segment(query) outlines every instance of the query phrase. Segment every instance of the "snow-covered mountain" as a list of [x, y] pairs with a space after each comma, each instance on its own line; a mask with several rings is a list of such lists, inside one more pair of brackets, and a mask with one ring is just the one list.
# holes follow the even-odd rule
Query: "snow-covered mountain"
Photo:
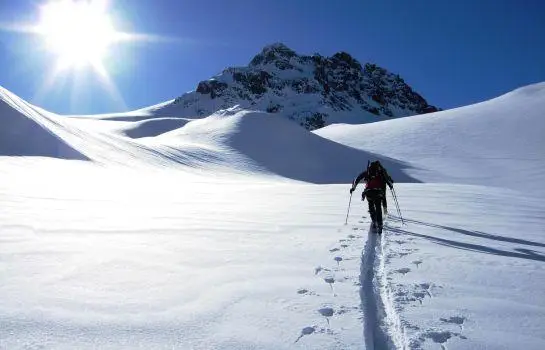
[[221, 109], [226, 109], [238, 105], [243, 108], [278, 113], [296, 122], [310, 130], [334, 123], [364, 123], [438, 111], [436, 107], [429, 105], [425, 99], [411, 89], [400, 76], [389, 72], [385, 69], [370, 63], [363, 65], [345, 52], [339, 52], [330, 57], [325, 57], [318, 54], [310, 56], [300, 55], [283, 44], [277, 43], [266, 47], [250, 61], [248, 66], [227, 68], [221, 74], [199, 83], [195, 91], [189, 92], [171, 101], [144, 110], [158, 116], [207, 116]]
[[[76, 117], [59, 116], [32, 105], [2, 88], [0, 93], [0, 349], [386, 349], [517, 349], [540, 350], [544, 348], [545, 301], [542, 296], [545, 278], [544, 133], [545, 83], [520, 88], [496, 99], [458, 109], [362, 125], [331, 125], [312, 132], [269, 112], [233, 107], [203, 116], [179, 115], [179, 105], [167, 103], [151, 109], [109, 117], [101, 116]], [[382, 237], [371, 232], [367, 203], [360, 200], [360, 188], [350, 197], [350, 182], [368, 161], [380, 157], [394, 178], [402, 220], [389, 194], [389, 213]]]

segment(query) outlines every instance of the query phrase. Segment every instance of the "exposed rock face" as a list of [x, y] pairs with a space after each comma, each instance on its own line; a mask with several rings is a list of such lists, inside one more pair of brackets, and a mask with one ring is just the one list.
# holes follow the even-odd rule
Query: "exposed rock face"
[[334, 122], [342, 122], [350, 116], [350, 122], [367, 122], [426, 113], [435, 112], [439, 108], [429, 105], [425, 99], [410, 88], [399, 75], [395, 75], [376, 65], [368, 63], [363, 66], [346, 52], [339, 52], [330, 57], [325, 57], [318, 54], [310, 56], [299, 55], [283, 44], [279, 43], [267, 46], [251, 60], [247, 67], [230, 67], [214, 78], [199, 83], [195, 92], [186, 93], [173, 102], [200, 115], [210, 114], [218, 110], [238, 105], [247, 108], [264, 110], [271, 113], [281, 113], [310, 130], [316, 129]]

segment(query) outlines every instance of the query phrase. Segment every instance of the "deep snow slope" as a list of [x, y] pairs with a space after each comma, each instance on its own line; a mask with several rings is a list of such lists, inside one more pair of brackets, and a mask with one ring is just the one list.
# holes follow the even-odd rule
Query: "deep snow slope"
[[367, 160], [371, 158], [382, 159], [399, 181], [412, 182], [417, 181], [406, 174], [406, 165], [395, 160], [345, 146], [317, 136], [289, 121], [270, 113], [245, 110], [237, 106], [203, 118], [193, 119], [177, 117], [154, 118], [141, 115], [135, 118], [121, 119], [72, 118], [56, 115], [30, 105], [23, 100], [4, 90], [0, 100], [2, 108], [0, 115], [2, 139], [0, 154], [24, 156], [45, 156], [66, 159], [84, 159], [104, 165], [120, 165], [132, 168], [174, 168], [187, 172], [195, 173], [248, 175], [264, 177], [279, 177], [315, 183], [347, 183], [364, 168]]
[[183, 127], [149, 140], [142, 140], [147, 145], [155, 144], [159, 147], [167, 147], [172, 149], [183, 150], [187, 144], [201, 144], [219, 148], [217, 157], [231, 157], [229, 167], [241, 170], [280, 175], [287, 178], [314, 183], [348, 183], [365, 167], [367, 159], [380, 158], [400, 181], [411, 182], [416, 181], [405, 174], [405, 165], [396, 161], [342, 145], [317, 136], [283, 118], [279, 118], [268, 113], [248, 111], [237, 108], [231, 108], [202, 119], [191, 121]]
[[182, 172], [101, 168], [90, 162], [73, 162], [48, 158], [0, 158], [0, 277], [0, 349], [28, 349], [412, 349], [541, 349], [545, 339], [542, 329], [545, 319], [543, 291], [545, 252], [543, 204], [510, 191], [459, 185], [402, 184], [395, 186], [407, 224], [403, 227], [395, 216], [391, 216], [382, 238], [370, 233], [366, 204], [353, 197], [348, 225], [344, 225], [348, 200], [348, 185], [315, 185], [189, 174]]
[[59, 127], [54, 121], [45, 117], [39, 113], [35, 106], [30, 105], [2, 87], [0, 87], [0, 156], [37, 156], [52, 157], [68, 159], [85, 159], [84, 155], [80, 153], [55, 134]]
[[[337, 125], [312, 133], [272, 114], [233, 107], [200, 119], [136, 114], [112, 118], [66, 118], [46, 112], [3, 90], [0, 103], [0, 316], [0, 349], [521, 349], [539, 350], [544, 348], [545, 301], [542, 296], [545, 285], [545, 207], [541, 196], [543, 183], [543, 84], [534, 85], [478, 105], [435, 114], [360, 126]], [[390, 213], [383, 236], [370, 233], [367, 203], [348, 195], [349, 183], [369, 158], [381, 158], [396, 180], [396, 190], [405, 224], [401, 223], [393, 201], [389, 196]]]
[[392, 325], [384, 321], [386, 334], [397, 340], [399, 349], [542, 349], [545, 345], [545, 301], [542, 296], [545, 285], [545, 205], [542, 198], [522, 195], [510, 189], [463, 185], [421, 184], [398, 187], [397, 191], [405, 222], [403, 226], [395, 214], [390, 216], [382, 240], [377, 241], [376, 272], [379, 277], [380, 303], [379, 310], [386, 309], [389, 317], [397, 322]]
[[315, 131], [316, 134], [349, 146], [401, 160], [412, 166], [409, 174], [424, 182], [443, 182], [487, 185], [521, 190], [527, 195], [545, 195], [545, 83], [540, 83], [519, 89], [489, 101], [469, 106], [422, 116], [417, 116], [364, 125], [334, 125]]

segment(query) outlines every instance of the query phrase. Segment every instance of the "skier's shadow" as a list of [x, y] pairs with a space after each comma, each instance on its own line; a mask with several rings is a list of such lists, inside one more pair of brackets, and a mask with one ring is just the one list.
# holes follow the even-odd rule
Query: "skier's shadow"
[[[545, 262], [545, 256], [540, 252], [534, 250], [523, 248], [516, 248], [512, 251], [503, 250], [482, 245], [451, 240], [408, 231], [400, 228], [395, 228], [389, 227], [390, 231], [427, 239], [435, 243], [460, 249], [498, 255], [525, 259]], [[520, 244], [539, 247], [545, 247], [545, 243], [536, 242], [515, 238], [490, 234], [478, 231], [473, 231], [430, 223], [409, 219], [403, 218], [404, 222], [412, 223], [445, 230], [470, 236], [489, 239], [517, 244]], [[399, 218], [392, 216], [390, 220], [399, 222]]]

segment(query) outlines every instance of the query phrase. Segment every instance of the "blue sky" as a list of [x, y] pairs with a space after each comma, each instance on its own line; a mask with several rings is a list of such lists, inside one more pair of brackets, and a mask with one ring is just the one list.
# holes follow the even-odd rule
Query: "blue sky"
[[[40, 37], [0, 30], [0, 85], [29, 101], [53, 112], [79, 114], [113, 112], [140, 108], [174, 98], [189, 90], [194, 90], [198, 82], [218, 73], [227, 66], [246, 65], [266, 44], [282, 42], [301, 54], [319, 53], [328, 56], [340, 51], [346, 51], [363, 63], [374, 62], [401, 76], [430, 103], [443, 108], [451, 108], [486, 100], [521, 86], [545, 80], [545, 1], [539, 0], [419, 0], [415, 1], [393, 0], [206, 0], [110, 0], [110, 11], [118, 30], [152, 34], [175, 39], [170, 41], [121, 43], [112, 47], [104, 63], [111, 79], [121, 96], [122, 103], [111, 94], [92, 70], [65, 71], [47, 91], [41, 91], [44, 81], [54, 65], [55, 57], [42, 51]], [[38, 19], [38, 0], [0, 0], [0, 23], [31, 22]]]

